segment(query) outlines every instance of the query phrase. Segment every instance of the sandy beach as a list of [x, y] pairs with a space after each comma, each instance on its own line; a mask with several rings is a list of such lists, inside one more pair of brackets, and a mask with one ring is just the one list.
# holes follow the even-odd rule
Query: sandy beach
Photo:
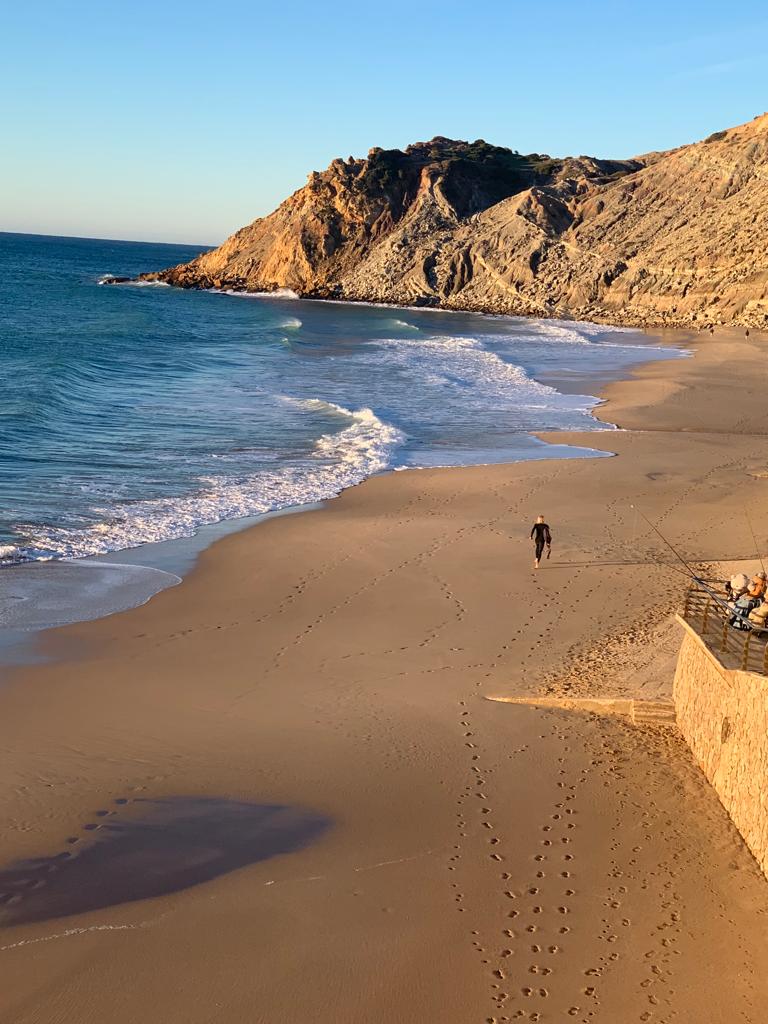
[[[214, 544], [184, 582], [135, 610], [47, 634], [49, 661], [10, 672], [0, 690], [2, 856], [0, 890], [11, 896], [0, 909], [0, 1022], [11, 1024], [102, 1021], [151, 1024], [497, 1022], [762, 1024], [768, 993], [768, 885], [674, 729], [566, 710], [495, 702], [497, 696], [623, 696], [668, 700], [680, 636], [672, 617], [686, 587], [685, 571], [639, 513], [658, 525], [685, 557], [701, 565], [758, 565], [744, 510], [764, 542], [762, 510], [768, 494], [765, 336], [724, 331], [692, 338], [695, 358], [644, 366], [631, 380], [607, 386], [598, 416], [624, 429], [551, 438], [616, 453], [616, 457], [385, 474], [348, 491], [321, 510], [276, 518]], [[538, 512], [553, 526], [553, 556], [534, 574], [528, 532]]]

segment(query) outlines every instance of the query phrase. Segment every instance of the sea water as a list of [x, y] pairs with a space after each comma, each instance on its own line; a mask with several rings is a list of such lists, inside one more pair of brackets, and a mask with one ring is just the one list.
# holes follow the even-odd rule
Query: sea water
[[[543, 443], [533, 431], [606, 430], [591, 414], [596, 397], [559, 391], [546, 380], [594, 378], [619, 377], [639, 362], [678, 355], [671, 349], [650, 350], [637, 333], [587, 324], [299, 300], [289, 292], [266, 296], [177, 290], [163, 285], [102, 285], [106, 275], [133, 275], [190, 259], [199, 247], [0, 234], [0, 566], [12, 566], [99, 556], [195, 534], [202, 526], [322, 501], [383, 470], [599, 455], [590, 449]], [[32, 591], [43, 594], [42, 576], [0, 574], [0, 625], [46, 620]], [[125, 566], [112, 582], [135, 605], [141, 586]], [[47, 623], [90, 616], [60, 609]], [[158, 589], [158, 577], [147, 578], [147, 596]]]

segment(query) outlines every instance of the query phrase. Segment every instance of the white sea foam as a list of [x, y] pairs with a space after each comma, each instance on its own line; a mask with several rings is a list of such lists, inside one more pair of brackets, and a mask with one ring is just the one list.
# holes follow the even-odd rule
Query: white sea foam
[[415, 331], [419, 331], [420, 328], [404, 320], [396, 318], [394, 318], [389, 322], [396, 328], [404, 330]]
[[607, 341], [601, 336], [625, 334], [637, 336], [638, 331], [634, 328], [575, 321], [541, 320], [524, 321], [526, 329], [532, 333], [563, 344], [586, 345], [596, 345], [603, 349], [608, 348], [655, 351], [662, 350], [664, 346], [651, 343], [635, 343], [627, 341]]
[[104, 521], [86, 531], [62, 527], [26, 529], [28, 547], [62, 558], [78, 558], [165, 540], [193, 535], [200, 526], [328, 499], [390, 465], [393, 453], [405, 438], [401, 431], [383, 421], [367, 408], [352, 411], [338, 405], [320, 400], [286, 400], [310, 410], [329, 413], [349, 422], [341, 431], [324, 435], [317, 439], [312, 454], [300, 465], [288, 465], [278, 469], [266, 469], [248, 476], [212, 476], [199, 478], [200, 489], [187, 496], [144, 500], [114, 507]]
[[214, 294], [221, 294], [235, 297], [253, 299], [273, 299], [296, 300], [300, 299], [300, 295], [291, 289], [285, 288], [280, 288], [273, 291], [248, 291], [229, 289], [220, 289], [212, 288], [207, 290]]
[[531, 325], [537, 329], [542, 329], [545, 333], [547, 329], [554, 331], [561, 329], [568, 331], [582, 331], [590, 335], [621, 333], [637, 334], [636, 328], [594, 323], [587, 321], [552, 319], [541, 319], [513, 318], [527, 326]]
[[309, 400], [308, 405], [315, 408], [326, 408], [354, 421], [349, 426], [338, 433], [322, 435], [315, 443], [315, 452], [317, 456], [338, 464], [340, 474], [349, 478], [350, 482], [342, 486], [347, 486], [384, 469], [390, 464], [392, 453], [406, 440], [403, 432], [383, 421], [368, 408], [362, 408], [353, 412], [339, 405], [318, 400]]
[[[388, 339], [377, 343], [379, 348], [378, 361], [410, 368], [419, 363], [426, 382], [462, 389], [466, 406], [478, 401], [485, 406], [489, 400], [502, 394], [520, 407], [537, 400], [539, 408], [546, 408], [548, 404], [543, 398], [563, 399], [556, 389], [533, 379], [521, 366], [507, 362], [485, 347], [481, 339], [449, 336], [423, 339]], [[577, 407], [586, 408], [582, 401]]]
[[[166, 281], [159, 281], [129, 280], [119, 282], [120, 287], [151, 288], [166, 288], [171, 287]], [[115, 277], [113, 273], [106, 273], [99, 276], [97, 280], [97, 285], [103, 285]]]
[[575, 326], [553, 321], [532, 321], [528, 327], [532, 334], [542, 336], [560, 343], [566, 344], [589, 345], [591, 340], [584, 334], [578, 331]]
[[[180, 495], [141, 498], [146, 489], [83, 483], [89, 526], [14, 525], [24, 545], [0, 545], [0, 564], [31, 558], [75, 558], [193, 534], [204, 525], [321, 501], [379, 471], [396, 466], [462, 464], [567, 454], [530, 437], [538, 429], [612, 429], [585, 415], [598, 403], [588, 396], [566, 395], [534, 379], [516, 359], [537, 367], [540, 354], [544, 364], [562, 368], [564, 362], [600, 362], [599, 348], [619, 343], [598, 338], [618, 329], [558, 321], [524, 321], [506, 317], [477, 319], [487, 334], [468, 337], [450, 335], [452, 311], [438, 325], [446, 333], [431, 337], [427, 319], [421, 329], [401, 318], [375, 319], [392, 336], [384, 338], [364, 335], [358, 344], [345, 340], [337, 349], [323, 343], [323, 359], [276, 362], [270, 349], [253, 357], [251, 350], [210, 400], [212, 416], [221, 418], [225, 438], [215, 437], [210, 455], [193, 452], [197, 476], [178, 474]], [[274, 416], [269, 406], [288, 379], [298, 395], [324, 394], [338, 402], [294, 397], [282, 399], [314, 416]], [[176, 466], [187, 459], [183, 443], [178, 450], [151, 449], [153, 464], [168, 459]], [[276, 309], [279, 328], [295, 339], [303, 321]], [[242, 298], [299, 298], [286, 289], [268, 293], [228, 292]], [[208, 391], [191, 388], [191, 409], [208, 408]], [[312, 314], [299, 309], [311, 328]], [[516, 355], [518, 345], [524, 346], [526, 355]], [[288, 349], [299, 346], [284, 337]], [[233, 441], [227, 437], [230, 420]]]

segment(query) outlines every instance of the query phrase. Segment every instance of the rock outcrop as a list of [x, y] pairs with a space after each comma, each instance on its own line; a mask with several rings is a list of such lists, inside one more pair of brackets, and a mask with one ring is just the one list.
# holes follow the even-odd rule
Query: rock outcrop
[[238, 231], [219, 247], [186, 264], [143, 277], [184, 287], [266, 291], [287, 288], [307, 297], [429, 305], [485, 312], [572, 317], [632, 324], [702, 325], [716, 322], [768, 326], [768, 114], [747, 124], [714, 134], [702, 142], [626, 161], [523, 155], [479, 141], [470, 143], [438, 138], [400, 150], [371, 150], [367, 159], [334, 160], [326, 172], [310, 174], [308, 182], [271, 214]]

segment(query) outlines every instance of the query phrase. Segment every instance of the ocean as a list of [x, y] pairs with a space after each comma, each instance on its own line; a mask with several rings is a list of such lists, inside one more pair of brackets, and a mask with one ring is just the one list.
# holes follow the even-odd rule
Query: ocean
[[[650, 350], [638, 333], [586, 324], [299, 300], [290, 293], [254, 296], [176, 290], [162, 285], [102, 286], [105, 275], [132, 275], [187, 260], [201, 250], [190, 246], [0, 234], [0, 379], [0, 566], [38, 566], [37, 573], [0, 573], [0, 624], [16, 627], [53, 624], [139, 602], [168, 582], [124, 565], [108, 588], [109, 554], [194, 535], [201, 527], [322, 501], [380, 471], [598, 455], [590, 449], [543, 443], [532, 432], [607, 429], [589, 414], [598, 400], [578, 391], [578, 381], [618, 377], [648, 358], [675, 358], [674, 349]], [[87, 578], [93, 593], [90, 601], [79, 592], [79, 611], [64, 610], [73, 581]], [[150, 549], [142, 548], [143, 562], [156, 574]], [[547, 381], [569, 378], [568, 394]]]

